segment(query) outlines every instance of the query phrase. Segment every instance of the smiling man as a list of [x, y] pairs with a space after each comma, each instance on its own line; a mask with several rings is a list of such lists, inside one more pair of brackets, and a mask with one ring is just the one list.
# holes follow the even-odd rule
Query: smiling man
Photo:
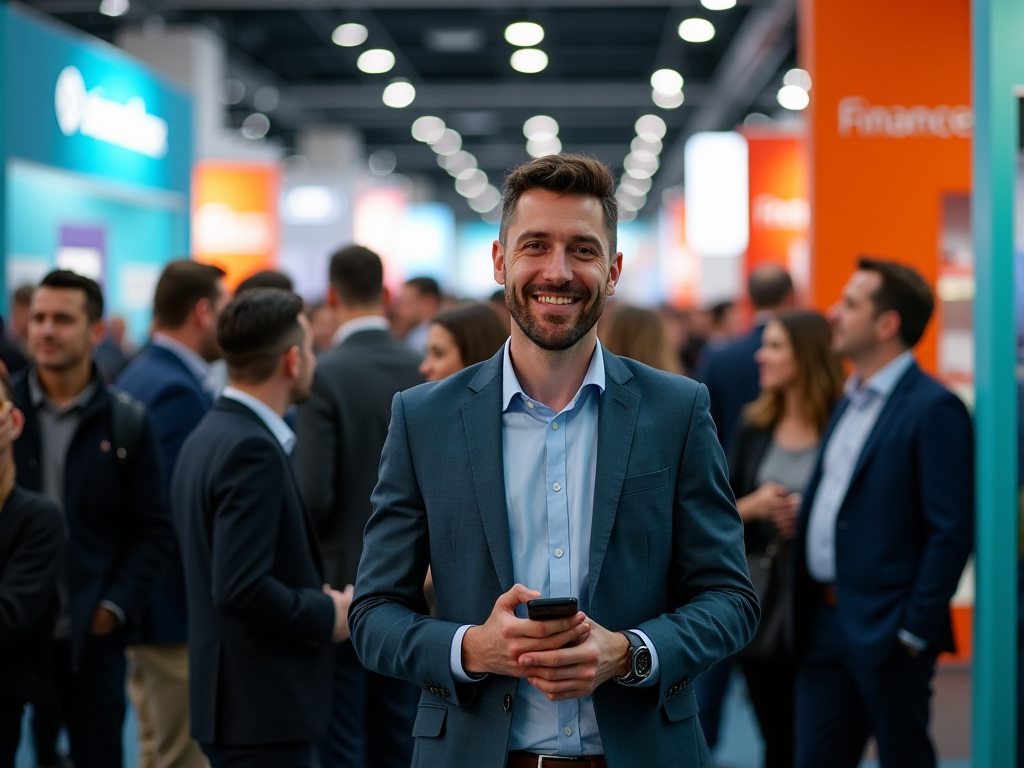
[[[617, 209], [610, 170], [592, 158], [567, 155], [540, 158], [514, 171], [506, 181], [500, 237], [493, 247], [494, 272], [514, 321], [510, 341], [491, 359], [444, 380], [396, 395], [350, 615], [353, 642], [363, 664], [377, 672], [413, 681], [424, 687], [414, 728], [414, 766], [517, 767], [567, 761], [577, 766], [700, 766], [711, 761], [697, 722], [692, 680], [710, 665], [742, 648], [754, 633], [759, 609], [747, 575], [740, 525], [703, 385], [606, 353], [597, 341], [596, 326], [621, 274], [623, 256], [616, 249]], [[530, 620], [526, 603], [534, 598], [576, 598], [580, 610], [558, 619]], [[430, 564], [437, 599], [435, 616], [429, 616], [421, 585]]]

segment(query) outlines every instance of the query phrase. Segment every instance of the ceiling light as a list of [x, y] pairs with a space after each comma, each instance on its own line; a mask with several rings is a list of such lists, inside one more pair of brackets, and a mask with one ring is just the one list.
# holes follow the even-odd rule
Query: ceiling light
[[337, 45], [343, 47], [355, 47], [364, 43], [368, 37], [368, 30], [364, 25], [356, 23], [347, 23], [336, 27], [331, 36], [332, 42]]
[[380, 149], [371, 154], [368, 159], [368, 166], [372, 174], [379, 176], [387, 176], [394, 172], [397, 165], [397, 160], [395, 154], [391, 151], [387, 149]]
[[715, 34], [715, 28], [711, 22], [700, 18], [691, 18], [683, 21], [678, 28], [678, 34], [684, 41], [692, 43], [702, 43], [711, 40]]
[[526, 145], [527, 153], [532, 157], [537, 158], [561, 153], [562, 145], [559, 138], [555, 137], [546, 141], [528, 141]]
[[437, 140], [432, 144], [432, 148], [438, 155], [453, 155], [461, 149], [462, 141], [460, 134], [452, 129], [447, 128]]
[[512, 55], [510, 61], [512, 68], [519, 72], [530, 74], [541, 72], [548, 66], [548, 55], [539, 49], [531, 48], [525, 48], [515, 51]]
[[655, 174], [657, 169], [651, 170], [637, 167], [629, 170], [629, 175], [635, 178], [643, 180], [652, 178], [651, 177]]
[[652, 101], [659, 107], [665, 109], [676, 109], [684, 103], [684, 96], [681, 91], [671, 94], [666, 94], [654, 89], [652, 92]]
[[278, 106], [280, 99], [280, 94], [278, 89], [271, 85], [265, 85], [256, 90], [253, 97], [253, 105], [259, 112], [267, 112], [272, 111]]
[[638, 136], [631, 143], [631, 151], [647, 151], [659, 156], [664, 146], [661, 141], [657, 139], [652, 140]]
[[655, 91], [665, 94], [675, 94], [682, 90], [684, 80], [682, 76], [678, 71], [671, 69], [659, 69], [651, 75], [650, 82]]
[[381, 74], [389, 71], [395, 66], [395, 56], [390, 50], [384, 49], [369, 49], [360, 54], [357, 60], [357, 66], [360, 71], [370, 74]]
[[465, 171], [477, 168], [477, 160], [474, 155], [464, 150], [460, 150], [449, 156], [440, 156], [438, 162], [441, 167], [448, 171], [451, 176], [457, 177]]
[[809, 95], [805, 90], [796, 85], [785, 85], [778, 91], [777, 98], [779, 104], [786, 109], [796, 111], [804, 110], [809, 104]]
[[458, 193], [464, 197], [471, 198], [475, 197], [481, 194], [488, 185], [488, 181], [486, 173], [478, 169], [472, 169], [464, 172], [458, 177], [455, 183], [455, 188]]
[[440, 139], [445, 130], [446, 126], [443, 120], [434, 116], [423, 116], [414, 121], [412, 125], [412, 137], [418, 141], [428, 143], [432, 143]]
[[475, 196], [468, 201], [469, 207], [473, 210], [479, 213], [486, 213], [491, 211], [497, 207], [501, 200], [501, 194], [499, 190], [492, 185], [488, 184], [481, 193]]
[[737, 5], [737, 0], [701, 0], [701, 3], [706, 9], [714, 11], [719, 11], [731, 9]]
[[637, 211], [642, 205], [631, 196], [626, 194], [620, 194], [618, 191], [615, 196], [620, 210]]
[[664, 138], [667, 128], [665, 121], [659, 115], [650, 114], [640, 117], [635, 124], [635, 129], [638, 136], [648, 140], [660, 140]]
[[261, 113], [254, 113], [245, 118], [241, 127], [241, 133], [245, 139], [258, 140], [264, 138], [270, 130], [270, 121], [268, 117]]
[[635, 194], [641, 195], [645, 195], [650, 191], [652, 184], [650, 177], [643, 179], [637, 179], [627, 173], [621, 178], [620, 188], [629, 190]]
[[223, 82], [222, 87], [221, 99], [222, 103], [229, 105], [237, 105], [243, 100], [246, 90], [244, 83], [236, 79], [228, 79]]
[[619, 211], [618, 222], [621, 223], [627, 223], [631, 222], [637, 218], [637, 212], [632, 210], [624, 209]]
[[635, 151], [628, 154], [623, 161], [623, 166], [629, 174], [637, 178], [648, 178], [656, 172], [659, 166], [659, 160], [657, 156], [650, 152], [644, 151]]
[[118, 17], [127, 13], [130, 7], [129, 0], [102, 0], [99, 7], [99, 12], [104, 15], [112, 17]]
[[636, 209], [642, 208], [645, 205], [647, 198], [645, 193], [638, 192], [630, 188], [620, 185], [615, 194], [616, 198], [620, 201], [626, 200]]
[[414, 86], [406, 80], [395, 80], [388, 85], [384, 90], [382, 100], [385, 105], [394, 108], [403, 108], [408, 106], [414, 101], [416, 94]]
[[784, 85], [794, 85], [799, 87], [806, 91], [811, 90], [811, 79], [809, 73], [803, 69], [795, 68], [788, 71], [784, 77], [783, 81]]
[[531, 47], [540, 43], [544, 38], [545, 34], [542, 26], [532, 22], [516, 22], [508, 26], [505, 31], [505, 40], [512, 45], [519, 47]]
[[523, 131], [526, 138], [530, 140], [540, 142], [549, 141], [557, 136], [559, 131], [558, 123], [551, 117], [544, 115], [540, 115], [529, 118], [524, 124]]

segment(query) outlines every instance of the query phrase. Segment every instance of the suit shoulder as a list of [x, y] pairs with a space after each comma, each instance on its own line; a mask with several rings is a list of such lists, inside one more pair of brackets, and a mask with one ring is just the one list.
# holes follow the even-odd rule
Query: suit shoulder
[[[454, 405], [459, 406], [472, 393], [469, 386], [481, 368], [486, 363], [477, 363], [442, 380], [420, 384], [401, 393], [403, 404], [406, 410], [415, 412], [422, 408], [435, 409]], [[500, 386], [500, 375], [497, 379]]]
[[701, 386], [699, 382], [680, 374], [669, 372], [654, 368], [629, 358], [618, 357], [617, 359], [629, 370], [642, 394], [647, 390], [658, 392], [666, 392], [684, 396], [696, 397]]

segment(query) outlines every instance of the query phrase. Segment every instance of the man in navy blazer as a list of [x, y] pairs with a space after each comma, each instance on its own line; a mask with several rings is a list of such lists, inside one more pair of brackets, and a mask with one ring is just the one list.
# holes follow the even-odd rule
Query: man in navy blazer
[[[221, 268], [184, 259], [169, 262], [156, 285], [153, 310], [153, 334], [151, 343], [122, 374], [117, 385], [147, 405], [157, 433], [166, 477], [172, 477], [183, 443], [212, 406], [216, 383], [211, 363], [221, 357], [216, 335], [217, 318], [228, 298]], [[207, 763], [198, 745], [189, 736], [187, 620], [184, 577], [177, 541], [143, 618], [136, 643], [127, 650], [131, 665], [127, 687], [138, 715], [140, 753], [142, 766], [171, 765], [181, 768], [200, 768]]]
[[[495, 357], [447, 379], [396, 394], [350, 615], [353, 641], [362, 664], [375, 671], [415, 682], [424, 688], [414, 726], [414, 766], [493, 768], [539, 766], [550, 756], [578, 758], [577, 766], [695, 767], [711, 763], [696, 717], [692, 680], [716, 661], [739, 650], [753, 635], [759, 610], [745, 567], [741, 529], [703, 385], [606, 353], [597, 342], [595, 326], [619, 277], [623, 256], [616, 252], [615, 180], [606, 167], [590, 157], [565, 155], [540, 158], [512, 172], [506, 183], [501, 234], [493, 249], [494, 270], [514, 319], [512, 340]], [[525, 602], [540, 598], [576, 598], [580, 610], [552, 620], [530, 620]], [[436, 591], [436, 617], [429, 616], [422, 589], [429, 564]]]
[[832, 313], [835, 350], [850, 359], [855, 370], [822, 444], [822, 453], [804, 498], [793, 549], [797, 588], [797, 630], [801, 657], [797, 683], [797, 768], [857, 766], [869, 735], [875, 738], [882, 768], [934, 767], [936, 756], [927, 732], [932, 679], [938, 652], [954, 650], [949, 605], [973, 544], [973, 438], [971, 421], [963, 402], [919, 369], [910, 353], [926, 329], [934, 304], [930, 287], [914, 269], [892, 262], [862, 258]]

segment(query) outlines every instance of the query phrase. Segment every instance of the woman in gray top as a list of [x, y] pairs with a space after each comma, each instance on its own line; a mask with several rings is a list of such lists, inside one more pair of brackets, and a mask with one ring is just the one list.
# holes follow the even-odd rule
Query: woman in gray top
[[793, 760], [793, 690], [795, 674], [792, 635], [792, 591], [788, 570], [789, 541], [793, 536], [802, 495], [815, 465], [821, 436], [834, 407], [842, 395], [843, 373], [837, 357], [831, 352], [831, 330], [826, 318], [814, 312], [794, 311], [779, 315], [765, 326], [761, 347], [756, 354], [762, 392], [759, 398], [745, 408], [729, 457], [730, 480], [745, 527], [746, 548], [751, 579], [758, 592], [762, 610], [761, 623], [751, 644], [738, 656], [765, 742], [765, 768], [790, 767]]

